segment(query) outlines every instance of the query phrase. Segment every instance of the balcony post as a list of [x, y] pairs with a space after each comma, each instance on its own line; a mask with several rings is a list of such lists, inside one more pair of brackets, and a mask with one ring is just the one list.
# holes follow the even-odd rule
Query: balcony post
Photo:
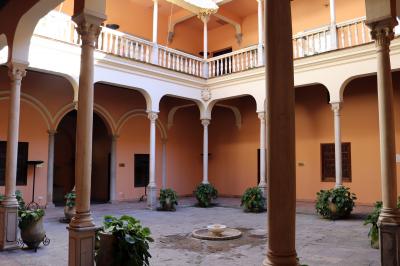
[[205, 14], [200, 14], [199, 16], [203, 23], [204, 24], [203, 29], [203, 56], [204, 60], [203, 65], [203, 76], [204, 78], [208, 78], [209, 77], [208, 68], [208, 61], [207, 63], [208, 55], [208, 29], [207, 25], [210, 18], [210, 14], [204, 13]]
[[158, 65], [159, 61], [159, 57], [158, 40], [158, 0], [153, 0], [154, 3], [153, 8], [153, 37], [152, 41], [153, 41], [152, 53], [152, 57], [151, 62], [154, 64]]
[[[266, 19], [265, 24], [266, 39], [271, 41], [266, 42], [265, 56], [266, 60], [266, 93], [267, 137], [267, 165], [268, 187], [267, 200], [268, 210], [268, 244], [267, 257], [262, 265], [269, 266], [297, 266], [295, 238], [296, 224], [296, 178], [295, 155], [295, 103], [292, 34], [291, 5], [289, 0], [267, 0], [265, 4]], [[284, 190], [285, 197], [281, 196]]]
[[257, 52], [258, 56], [257, 63], [258, 61], [258, 66], [263, 66], [264, 64], [264, 57], [263, 52], [264, 54], [263, 43], [263, 0], [257, 0], [258, 4], [258, 43]]
[[337, 49], [338, 47], [337, 31], [336, 22], [336, 15], [335, 0], [330, 0], [330, 26], [331, 46], [331, 50]]

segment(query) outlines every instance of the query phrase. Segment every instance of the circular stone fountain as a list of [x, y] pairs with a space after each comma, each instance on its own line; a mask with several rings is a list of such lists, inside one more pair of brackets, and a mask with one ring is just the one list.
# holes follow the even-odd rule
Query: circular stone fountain
[[194, 230], [191, 235], [195, 238], [205, 240], [212, 240], [216, 241], [221, 240], [230, 240], [239, 238], [242, 236], [242, 232], [236, 229], [231, 228], [227, 228], [227, 226], [226, 225], [216, 224], [211, 224], [213, 225], [208, 225], [207, 228], [203, 229]]

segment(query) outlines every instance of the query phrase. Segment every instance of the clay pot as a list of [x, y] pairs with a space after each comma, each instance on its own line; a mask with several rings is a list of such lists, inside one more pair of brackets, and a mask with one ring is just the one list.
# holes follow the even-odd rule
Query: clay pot
[[45, 237], [45, 231], [43, 225], [43, 217], [37, 221], [32, 223], [23, 229], [21, 229], [21, 237], [23, 241], [30, 249], [34, 249], [36, 250]]
[[74, 207], [70, 207], [66, 206], [64, 208], [64, 213], [65, 217], [67, 220], [71, 220], [74, 216], [76, 213], [76, 209], [74, 205]]
[[117, 238], [113, 235], [108, 233], [100, 232], [99, 233], [99, 237], [100, 239], [99, 244], [99, 248], [96, 259], [96, 265], [99, 266], [108, 266], [115, 265], [114, 260], [115, 255], [114, 253], [114, 249], [117, 245]]

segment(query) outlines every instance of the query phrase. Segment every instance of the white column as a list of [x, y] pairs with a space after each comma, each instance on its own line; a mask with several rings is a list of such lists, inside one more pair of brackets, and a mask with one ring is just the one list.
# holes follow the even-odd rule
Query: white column
[[266, 169], [265, 165], [266, 159], [265, 153], [266, 155], [266, 127], [265, 112], [260, 112], [258, 113], [258, 117], [260, 120], [260, 159], [259, 157], [260, 163], [260, 170], [259, 168], [260, 174], [260, 180], [259, 187], [265, 190], [266, 186], [267, 186], [266, 181]]
[[208, 148], [208, 127], [210, 123], [210, 119], [202, 119], [203, 131], [203, 179], [202, 183], [204, 184], [208, 184], [209, 183], [208, 178], [208, 153], [209, 155]]
[[27, 64], [11, 63], [8, 66], [9, 70], [8, 74], [11, 82], [9, 107], [8, 122], [7, 147], [6, 160], [5, 187], [5, 199], [1, 202], [0, 211], [0, 250], [13, 249], [17, 247], [17, 208], [18, 204], [15, 196], [16, 186], [17, 163], [18, 151], [19, 125], [20, 115], [20, 105], [21, 85], [22, 79], [26, 74], [26, 70]]
[[155, 173], [156, 169], [155, 159], [156, 151], [156, 121], [158, 117], [158, 116], [157, 112], [149, 112], [148, 117], [150, 121], [150, 151], [149, 174], [149, 182], [148, 187], [147, 202], [148, 208], [153, 209], [155, 209], [157, 204], [157, 198], [156, 177]]
[[162, 188], [165, 189], [167, 188], [167, 183], [166, 185], [167, 179], [167, 164], [166, 159], [167, 161], [167, 150], [166, 152], [167, 141], [168, 140], [164, 139], [162, 141]]
[[263, 52], [264, 54], [263, 45], [263, 4], [263, 0], [257, 0], [258, 4], [258, 52], [258, 65], [260, 66], [264, 65], [264, 57]]
[[[210, 15], [208, 14], [200, 14], [200, 17], [203, 23], [203, 56], [204, 60], [207, 60], [208, 58], [208, 29], [207, 25], [210, 18]], [[208, 64], [209, 63], [205, 62], [203, 64], [203, 76], [206, 78], [208, 78]]]
[[152, 38], [153, 43], [152, 58], [152, 63], [154, 64], [158, 64], [159, 51], [158, 46], [158, 0], [153, 0], [154, 3], [153, 8], [153, 40]]
[[337, 49], [338, 45], [337, 38], [336, 19], [336, 13], [335, 4], [335, 0], [330, 0], [330, 27], [331, 49]]
[[117, 163], [116, 159], [117, 147], [117, 140], [119, 136], [117, 135], [113, 135], [111, 138], [111, 147], [110, 166], [110, 195], [109, 199], [111, 203], [114, 203], [116, 200], [116, 175]]
[[334, 115], [334, 124], [335, 146], [335, 173], [336, 187], [340, 187], [343, 185], [342, 176], [342, 152], [341, 131], [341, 126], [340, 117], [341, 103], [332, 103], [332, 108]]
[[53, 198], [53, 191], [54, 171], [54, 151], [55, 137], [56, 131], [54, 130], [49, 130], [48, 133], [49, 137], [48, 146], [48, 155], [47, 176], [47, 201], [46, 208], [54, 207]]

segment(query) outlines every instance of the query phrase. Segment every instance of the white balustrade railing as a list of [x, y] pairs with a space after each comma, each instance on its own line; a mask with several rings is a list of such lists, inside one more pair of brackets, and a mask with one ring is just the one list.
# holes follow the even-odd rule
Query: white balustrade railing
[[[149, 41], [111, 29], [103, 27], [99, 37], [97, 49], [106, 53], [147, 63], [156, 63], [160, 66], [165, 68], [199, 77], [212, 78], [250, 69], [255, 68], [259, 66], [257, 45], [205, 60], [202, 58], [198, 57], [160, 45], [156, 45]], [[337, 30], [338, 47], [331, 47], [331, 34], [330, 27], [326, 26], [297, 34], [293, 36], [293, 46], [294, 58], [299, 58], [313, 55], [336, 49], [345, 48], [367, 43], [372, 41], [369, 28], [365, 24], [365, 17], [361, 17], [356, 19], [338, 23], [336, 28]], [[70, 43], [80, 45], [81, 41], [75, 29], [76, 25], [68, 15], [56, 11], [52, 11], [40, 20], [35, 30], [34, 34]], [[152, 58], [153, 55], [158, 55], [158, 62]], [[400, 34], [400, 28], [396, 27], [396, 35]], [[158, 51], [153, 51], [153, 49], [158, 49]]]
[[201, 58], [172, 49], [159, 45], [158, 60], [158, 64], [162, 67], [181, 72], [189, 74], [200, 77], [204, 77], [203, 72], [203, 68], [204, 60]]
[[153, 43], [133, 36], [122, 33], [122, 32], [103, 27], [98, 39], [97, 49], [106, 53], [115, 55], [148, 63], [150, 62], [153, 47]]
[[211, 58], [207, 60], [208, 66], [208, 77], [215, 77], [222, 76], [228, 74], [250, 69], [254, 68], [258, 66], [258, 46], [256, 45], [243, 49], [239, 50], [219, 56]]

